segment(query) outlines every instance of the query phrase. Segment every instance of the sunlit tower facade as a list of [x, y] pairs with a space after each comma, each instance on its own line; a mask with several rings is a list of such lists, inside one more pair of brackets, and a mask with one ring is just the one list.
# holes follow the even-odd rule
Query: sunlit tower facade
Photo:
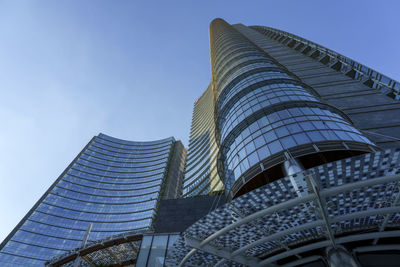
[[200, 98], [195, 101], [194, 106], [193, 115], [188, 152], [185, 171], [185, 177], [183, 187], [183, 197], [186, 197], [212, 194], [220, 192], [225, 187], [218, 173], [217, 164], [217, 160], [219, 153], [219, 147], [217, 141], [216, 129], [214, 121], [214, 110], [215, 102], [213, 90], [211, 84], [210, 84]]
[[[175, 250], [169, 252], [167, 259], [170, 266], [188, 266], [205, 264], [220, 266], [359, 266], [360, 262], [380, 266], [379, 258], [394, 263], [398, 257], [396, 245], [400, 232], [399, 184], [400, 122], [399, 83], [342, 55], [297, 36], [271, 28], [260, 26], [231, 25], [221, 19], [215, 19], [210, 25], [211, 81], [213, 108], [215, 140], [218, 149], [217, 164], [218, 174], [224, 184], [224, 195], [228, 203], [190, 226], [175, 244]], [[386, 255], [378, 255], [381, 250], [388, 250]]]
[[376, 146], [354, 127], [350, 118], [337, 108], [322, 101], [317, 91], [301, 81], [301, 79], [291, 72], [249, 39], [246, 35], [257, 37], [258, 33], [241, 26], [233, 27], [223, 21], [215, 20], [211, 26], [211, 55], [213, 87], [217, 96], [216, 105], [216, 123], [219, 135], [221, 167], [221, 172], [225, 178], [226, 190], [232, 198], [289, 174], [293, 168], [308, 168], [362, 153], [377, 151]]

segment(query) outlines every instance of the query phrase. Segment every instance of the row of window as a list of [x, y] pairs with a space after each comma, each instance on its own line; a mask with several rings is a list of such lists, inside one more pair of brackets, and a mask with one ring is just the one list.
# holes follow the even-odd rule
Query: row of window
[[[15, 241], [25, 243], [30, 245], [41, 246], [59, 250], [68, 250], [71, 248], [76, 248], [82, 244], [82, 240], [73, 240], [62, 238], [51, 237], [51, 236], [32, 233], [22, 230], [18, 230], [11, 240]], [[32, 247], [34, 251], [36, 248]]]
[[215, 139], [210, 132], [206, 132], [205, 134], [200, 137], [194, 139], [202, 139], [202, 142], [199, 143], [198, 146], [187, 152], [190, 153], [190, 158], [189, 155], [186, 159], [187, 165], [191, 165], [193, 164], [201, 158], [203, 154], [207, 153], [206, 152], [209, 148], [215, 141]]
[[[190, 137], [190, 143], [188, 151], [189, 154], [187, 160], [191, 160], [192, 155], [199, 153], [197, 151], [201, 150], [204, 146], [204, 144], [208, 144], [211, 141], [215, 139], [213, 135], [215, 131], [214, 125], [214, 121], [211, 116], [211, 113], [210, 115], [210, 119], [206, 122], [204, 122], [203, 127], [208, 127], [202, 129], [196, 134]], [[208, 114], [203, 114], [199, 116], [208, 116]]]
[[84, 202], [78, 200], [70, 199], [65, 198], [51, 194], [50, 194], [44, 199], [43, 203], [57, 206], [62, 207], [67, 209], [71, 209], [84, 212], [103, 213], [133, 213], [145, 210], [155, 209], [156, 205], [156, 200], [151, 200], [143, 202], [138, 203], [122, 204], [115, 204], [113, 203], [107, 204]]
[[250, 48], [247, 44], [243, 44], [245, 45], [235, 47], [226, 52], [228, 53], [217, 53], [217, 57], [213, 60], [214, 64], [214, 69], [218, 71], [220, 69], [224, 66], [226, 62], [228, 62], [241, 55], [247, 53], [252, 53], [256, 54], [261, 52], [256, 49], [251, 47]]
[[273, 69], [277, 70], [277, 68], [276, 64], [268, 62], [259, 62], [255, 61], [257, 62], [247, 62], [249, 63], [244, 66], [239, 67], [241, 68], [233, 69], [232, 72], [219, 81], [217, 81], [217, 86], [221, 91], [228, 84], [241, 75], [249, 71], [253, 71], [257, 69], [273, 68]]
[[[219, 120], [222, 121], [229, 117], [227, 114], [246, 104], [255, 104], [257, 99], [259, 103], [261, 102], [272, 99], [277, 97], [295, 95], [301, 95], [305, 96], [314, 97], [314, 95], [309, 92], [309, 90], [298, 84], [281, 82], [280, 83], [268, 84], [258, 84], [258, 87], [254, 86], [249, 90], [243, 90], [239, 92], [231, 100], [221, 107], [218, 112]], [[254, 103], [246, 103], [251, 101]], [[276, 103], [274, 101], [271, 105]]]
[[155, 148], [171, 144], [172, 143], [176, 140], [172, 137], [160, 140], [152, 141], [146, 141], [142, 142], [134, 141], [130, 141], [119, 139], [103, 134], [99, 134], [95, 139], [103, 142], [107, 142], [114, 145], [120, 146], [124, 146], [128, 147], [137, 146], [139, 150], [140, 149]]
[[185, 178], [184, 183], [183, 194], [186, 196], [193, 196], [198, 193], [203, 194], [209, 193], [212, 188], [210, 187], [200, 192], [194, 192], [193, 190], [198, 184], [203, 182], [207, 184], [213, 181], [213, 183], [220, 183], [220, 179], [217, 173], [212, 172], [210, 176], [210, 170], [213, 170], [216, 165], [216, 157], [218, 153], [218, 149], [215, 138], [213, 98], [212, 88], [208, 87], [194, 107], [193, 117], [191, 130], [190, 141], [186, 162]]
[[279, 103], [302, 100], [303, 101], [309, 101], [318, 102], [318, 99], [313, 96], [304, 90], [292, 90], [288, 88], [287, 90], [280, 90], [280, 88], [277, 90], [270, 90], [268, 91], [256, 90], [246, 95], [240, 99], [240, 104], [239, 102], [233, 107], [229, 111], [226, 115], [226, 117], [221, 119], [220, 126], [221, 140], [223, 140], [230, 131], [237, 125], [249, 116], [250, 116], [257, 111], [267, 107], [274, 104]]
[[140, 211], [134, 213], [106, 214], [71, 210], [66, 208], [49, 205], [43, 202], [37, 207], [36, 211], [57, 216], [59, 216], [70, 219], [77, 220], [96, 222], [108, 222], [129, 221], [133, 221], [151, 217], [155, 214], [153, 209], [144, 211], [140, 210]]
[[[186, 176], [186, 179], [184, 183], [184, 189], [189, 187], [189, 192], [194, 186], [195, 188], [195, 184], [201, 180], [207, 179], [208, 175], [206, 175], [207, 172], [208, 174], [211, 170], [216, 169], [217, 161], [216, 156], [217, 158], [218, 152], [219, 151], [215, 151], [210, 160], [210, 163], [205, 165], [200, 168], [197, 172], [190, 176]], [[212, 174], [210, 178], [212, 179], [217, 178], [219, 178], [217, 173], [216, 172]]]
[[60, 180], [56, 187], [58, 187], [66, 189], [77, 192], [91, 194], [89, 195], [106, 196], [117, 197], [138, 196], [152, 193], [157, 191], [160, 189], [160, 185], [148, 188], [142, 188], [134, 190], [106, 190], [98, 188], [93, 188], [76, 184], [71, 183], [63, 180]]
[[213, 59], [214, 62], [218, 61], [221, 56], [231, 53], [232, 49], [236, 49], [239, 47], [244, 47], [248, 45], [247, 41], [242, 39], [239, 35], [234, 36], [230, 33], [229, 37], [227, 36], [217, 39], [213, 39], [212, 47], [213, 51], [216, 51], [215, 56]]
[[[292, 133], [298, 132], [295, 129], [303, 129], [298, 131], [301, 131], [324, 129], [329, 129], [323, 121], [329, 121], [341, 123], [339, 129], [354, 131], [360, 133], [354, 128], [339, 115], [325, 108], [304, 106], [302, 107], [296, 107], [284, 109], [270, 113], [264, 113], [259, 115], [260, 117], [257, 121], [247, 124], [240, 134], [235, 135], [235, 139], [239, 140], [239, 143], [247, 136], [249, 135], [249, 131], [254, 132], [260, 129], [263, 129], [263, 134], [267, 132], [285, 125], [289, 125], [298, 123], [302, 126], [299, 128], [294, 125], [294, 129], [289, 132]], [[234, 139], [226, 139], [224, 145], [225, 148], [230, 147]], [[283, 129], [278, 134], [279, 138], [289, 134], [289, 133]], [[317, 126], [312, 126], [314, 125], [314, 120]]]
[[138, 219], [130, 221], [115, 221], [111, 220], [107, 221], [95, 221], [90, 218], [80, 218], [82, 219], [62, 217], [62, 215], [58, 215], [45, 213], [38, 210], [33, 212], [29, 218], [31, 220], [65, 228], [80, 229], [88, 230], [89, 223], [93, 223], [92, 231], [112, 231], [116, 232], [120, 231], [124, 231], [143, 228], [146, 227], [150, 227], [153, 217], [151, 212], [147, 213], [152, 216], [146, 217], [142, 217]]
[[[19, 265], [22, 266], [43, 266], [46, 260], [50, 259], [55, 256], [63, 254], [67, 252], [67, 250], [57, 250], [44, 247], [39, 247], [21, 243], [10, 240], [4, 247], [0, 256], [0, 261], [2, 264], [2, 266], [6, 266], [6, 262], [11, 264], [7, 266], [13, 266], [14, 267], [18, 264], [30, 264], [28, 265]], [[32, 258], [28, 260], [22, 257], [27, 257]], [[6, 255], [2, 252], [7, 253]]]
[[73, 191], [68, 189], [55, 186], [51, 193], [53, 194], [72, 199], [88, 202], [111, 204], [113, 203], [117, 204], [122, 203], [135, 203], [148, 201], [153, 199], [157, 199], [159, 195], [158, 191], [148, 194], [136, 196], [104, 196], [106, 195], [101, 196], [92, 194]]
[[[246, 89], [253, 85], [257, 84], [257, 83], [275, 79], [290, 80], [294, 80], [290, 75], [283, 72], [275, 71], [270, 71], [266, 70], [259, 72], [250, 74], [250, 75], [245, 77], [236, 83], [234, 84], [229, 84], [219, 96], [218, 101], [218, 111], [237, 94], [241, 91]], [[283, 83], [283, 81], [279, 83]]]
[[272, 64], [274, 62], [273, 61], [265, 56], [258, 53], [254, 54], [255, 53], [245, 53], [247, 54], [242, 54], [238, 57], [237, 57], [230, 61], [225, 63], [225, 65], [219, 70], [217, 70], [216, 77], [216, 81], [219, 81], [225, 77], [229, 72], [235, 68], [240, 67], [238, 66], [247, 62], [263, 62]]
[[152, 154], [140, 155], [128, 153], [120, 154], [122, 153], [117, 153], [99, 148], [92, 145], [91, 145], [84, 151], [85, 153], [90, 155], [94, 155], [99, 158], [106, 160], [110, 160], [111, 162], [118, 161], [126, 161], [132, 163], [145, 163], [154, 161], [168, 157], [168, 153], [162, 154]]
[[68, 182], [77, 184], [97, 189], [110, 190], [116, 191], [119, 190], [135, 190], [144, 188], [153, 187], [159, 185], [161, 185], [161, 179], [158, 179], [143, 183], [126, 183], [128, 182], [122, 183], [113, 183], [95, 180], [90, 180], [82, 177], [74, 176], [70, 174], [67, 174], [63, 176], [63, 180]]
[[188, 177], [190, 177], [197, 173], [200, 169], [203, 169], [205, 165], [210, 165], [216, 159], [217, 153], [218, 152], [216, 142], [214, 141], [211, 145], [211, 147], [207, 147], [204, 149], [202, 154], [199, 154], [195, 161], [186, 164], [186, 168], [185, 175]]
[[73, 167], [69, 169], [67, 174], [74, 176], [79, 177], [90, 180], [95, 181], [107, 183], [117, 183], [115, 184], [122, 183], [120, 184], [129, 183], [145, 183], [153, 181], [157, 179], [162, 179], [164, 176], [163, 170], [162, 168], [158, 174], [144, 175], [141, 176], [137, 175], [129, 175], [129, 176], [118, 174], [113, 173], [113, 175], [110, 175], [105, 172], [101, 172], [97, 173], [89, 172], [81, 168], [77, 169]]
[[295, 118], [304, 122], [292, 122], [293, 118], [283, 119], [278, 123], [283, 125], [279, 127], [277, 123], [271, 123], [267, 120], [271, 117], [266, 116], [251, 124], [229, 145], [229, 149], [224, 153], [225, 157], [226, 175], [231, 176], [233, 171], [235, 179], [239, 178], [242, 174], [257, 163], [273, 154], [278, 153], [293, 147], [305, 144], [317, 143], [323, 141], [353, 141], [372, 144], [369, 140], [362, 135], [354, 128], [345, 122], [338, 120], [334, 117], [320, 116], [318, 120], [311, 120], [305, 116]]
[[[193, 120], [191, 128], [190, 136], [188, 137], [192, 140], [189, 144], [189, 150], [193, 149], [197, 144], [194, 142], [193, 138], [201, 136], [205, 131], [209, 131], [214, 128], [212, 123], [211, 123], [213, 119], [214, 109], [212, 104], [211, 104], [207, 106], [206, 110], [199, 112], [194, 112], [193, 116]], [[207, 100], [212, 103], [212, 99]]]
[[111, 147], [95, 141], [90, 144], [90, 147], [94, 147], [98, 148], [102, 150], [107, 154], [110, 154], [107, 152], [113, 152], [118, 154], [116, 155], [130, 155], [131, 157], [135, 157], [139, 158], [149, 156], [162, 154], [170, 152], [171, 146], [167, 146], [162, 148], [158, 148], [153, 150], [133, 150], [135, 151], [119, 148]]
[[65, 228], [55, 226], [47, 224], [40, 223], [35, 221], [28, 220], [27, 219], [21, 227], [22, 230], [30, 231], [38, 234], [49, 235], [55, 237], [70, 239], [75, 240], [83, 240], [83, 239], [85, 235], [86, 231], [82, 229], [80, 230]]
[[91, 151], [86, 150], [85, 152], [81, 154], [80, 158], [88, 160], [99, 164], [111, 166], [115, 167], [130, 168], [145, 167], [149, 167], [163, 163], [165, 163], [169, 160], [167, 156], [163, 158], [158, 158], [154, 160], [149, 161], [144, 161], [130, 160], [126, 159], [121, 161], [120, 159], [116, 158], [115, 157], [112, 161], [110, 157], [106, 159], [101, 154]]
[[73, 168], [75, 169], [79, 169], [80, 171], [89, 173], [101, 176], [105, 176], [119, 178], [138, 178], [146, 176], [152, 176], [160, 173], [164, 173], [165, 171], [166, 164], [161, 168], [157, 170], [152, 170], [144, 172], [116, 172], [107, 170], [97, 169], [93, 167], [80, 164], [78, 161], [73, 164]]
[[156, 169], [165, 168], [167, 164], [167, 161], [157, 164], [158, 165], [139, 167], [141, 166], [136, 166], [122, 167], [114, 166], [110, 164], [106, 165], [102, 163], [93, 162], [91, 159], [87, 159], [83, 157], [80, 157], [80, 158], [76, 160], [76, 163], [87, 166], [106, 171], [113, 172], [127, 172], [125, 173], [132, 172], [146, 172], [151, 171]]

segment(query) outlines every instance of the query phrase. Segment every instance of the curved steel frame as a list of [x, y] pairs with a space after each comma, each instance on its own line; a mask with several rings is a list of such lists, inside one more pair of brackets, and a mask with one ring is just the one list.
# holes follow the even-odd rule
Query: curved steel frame
[[[391, 207], [384, 207], [365, 210], [335, 217], [329, 217], [327, 213], [326, 206], [324, 202], [325, 198], [349, 192], [355, 189], [368, 188], [379, 185], [395, 182], [400, 190], [400, 174], [388, 175], [379, 177], [336, 186], [321, 190], [318, 187], [312, 173], [309, 173], [305, 179], [309, 181], [310, 193], [301, 197], [289, 200], [267, 208], [242, 218], [235, 222], [226, 226], [210, 235], [201, 241], [187, 235], [185, 237], [185, 241], [187, 245], [193, 248], [181, 261], [179, 266], [184, 266], [185, 264], [198, 249], [202, 251], [224, 258], [217, 265], [221, 265], [228, 260], [247, 265], [254, 266], [262, 266], [269, 265], [278, 260], [304, 252], [325, 247], [334, 247], [338, 244], [362, 240], [375, 239], [387, 237], [400, 237], [400, 230], [388, 231], [384, 231], [388, 219], [391, 214], [400, 213], [400, 208], [398, 204], [400, 197], [399, 191], [393, 202]], [[213, 246], [210, 242], [218, 238], [240, 226], [245, 224], [250, 223], [267, 215], [271, 215], [276, 212], [283, 209], [287, 209], [297, 206], [301, 203], [312, 202], [317, 202], [320, 210], [321, 219], [295, 227], [264, 237], [233, 251], [223, 248]], [[312, 228], [318, 226], [322, 226], [326, 232], [327, 240], [309, 244], [285, 251], [264, 260], [254, 257], [249, 257], [245, 255], [245, 251], [270, 241], [277, 241], [282, 237], [289, 234]], [[333, 223], [374, 215], [384, 215], [385, 219], [383, 224], [376, 232], [368, 233], [356, 233], [341, 237], [335, 237], [331, 225]]]
[[96, 264], [89, 260], [86, 256], [92, 253], [97, 252], [103, 250], [109, 255], [109, 257], [116, 261], [120, 266], [124, 266], [126, 264], [131, 264], [136, 262], [136, 258], [138, 254], [140, 245], [137, 247], [130, 245], [131, 251], [136, 257], [127, 261], [122, 261], [112, 252], [111, 247], [116, 246], [127, 243], [134, 242], [141, 242], [143, 237], [143, 233], [131, 232], [133, 233], [121, 234], [104, 239], [94, 242], [88, 244], [80, 248], [78, 248], [70, 252], [54, 258], [50, 261], [46, 263], [46, 266], [51, 266], [55, 267], [62, 266], [77, 260], [77, 258], [82, 258], [90, 265]]
[[[327, 65], [329, 65], [334, 69], [346, 73], [346, 75], [355, 79], [363, 81], [369, 87], [378, 89], [389, 96], [397, 100], [400, 100], [400, 84], [399, 82], [384, 75], [362, 64], [325, 47], [290, 33], [265, 26], [251, 26], [249, 27], [264, 34], [272, 35], [272, 38], [296, 50], [302, 50], [304, 54], [308, 54], [312, 57]], [[305, 51], [307, 48], [308, 52]]]

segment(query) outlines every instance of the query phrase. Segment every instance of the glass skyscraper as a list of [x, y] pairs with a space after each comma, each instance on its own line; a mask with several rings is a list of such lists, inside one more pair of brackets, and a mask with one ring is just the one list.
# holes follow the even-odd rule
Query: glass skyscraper
[[[92, 223], [88, 242], [127, 232], [151, 230], [158, 203], [164, 193], [164, 198], [175, 197], [178, 191], [167, 186], [179, 184], [179, 163], [184, 160], [184, 150], [178, 149], [178, 153], [174, 155], [174, 149], [181, 145], [173, 138], [149, 142], [133, 142], [114, 138], [103, 134], [99, 135], [93, 138], [37, 203], [23, 219], [1, 245], [0, 258], [0, 266], [43, 266], [45, 262], [54, 257], [81, 246], [88, 229]], [[174, 182], [167, 181], [169, 177], [168, 169], [174, 172], [173, 178]], [[174, 157], [176, 166], [170, 163]]]
[[[199, 129], [212, 129], [216, 138], [207, 140], [203, 146], [213, 148], [206, 151], [189, 147], [188, 157], [202, 159], [207, 164], [197, 166], [197, 180], [187, 169], [184, 183], [189, 196], [213, 191], [207, 185], [211, 180], [209, 176], [199, 174], [210, 169], [212, 160], [201, 155], [211, 155], [216, 151], [217, 174], [224, 183], [224, 196], [228, 203], [210, 213], [186, 229], [167, 256], [167, 266], [242, 266], [357, 266], [362, 265], [381, 266], [383, 260], [392, 266], [399, 262], [398, 244], [400, 220], [400, 167], [399, 163], [400, 145], [400, 83], [342, 55], [305, 39], [273, 28], [258, 26], [230, 25], [222, 19], [216, 19], [210, 24], [211, 83], [201, 98], [195, 103], [192, 126], [192, 133]], [[196, 144], [200, 136], [192, 134], [190, 144]], [[199, 111], [199, 101], [207, 110]]]
[[[222, 20], [215, 20], [211, 27], [211, 51], [213, 83], [217, 97], [216, 104], [216, 124], [219, 135], [221, 168], [220, 172], [225, 179], [225, 189], [233, 197], [251, 190], [263, 184], [285, 176], [287, 170], [276, 166], [283, 165], [291, 157], [296, 158], [299, 164], [307, 168], [323, 163], [323, 159], [334, 160], [364, 152], [373, 152], [375, 145], [353, 126], [351, 120], [337, 108], [322, 101], [317, 91], [303, 81], [254, 43], [259, 38], [258, 33], [241, 26], [232, 27]], [[256, 177], [260, 173], [264, 173], [261, 177]], [[285, 173], [278, 173], [282, 169]]]
[[[27, 266], [31, 265], [68, 266], [124, 265], [153, 266], [380, 266], [384, 263], [394, 267], [400, 260], [399, 246], [400, 230], [400, 83], [342, 55], [296, 35], [264, 26], [231, 25], [221, 19], [216, 19], [210, 24], [211, 81], [204, 93], [195, 101], [187, 157], [186, 150], [180, 142], [172, 138], [151, 142], [134, 142], [117, 139], [102, 134], [93, 138], [83, 150], [0, 246], [0, 266]], [[83, 245], [87, 232], [90, 243]]]
[[205, 195], [223, 190], [223, 182], [218, 174], [217, 167], [217, 160], [219, 149], [219, 147], [216, 141], [216, 129], [214, 121], [214, 103], [215, 103], [213, 91], [210, 84], [201, 97], [195, 102], [194, 107], [188, 154], [186, 164], [184, 185], [183, 186], [183, 197], [201, 195]]

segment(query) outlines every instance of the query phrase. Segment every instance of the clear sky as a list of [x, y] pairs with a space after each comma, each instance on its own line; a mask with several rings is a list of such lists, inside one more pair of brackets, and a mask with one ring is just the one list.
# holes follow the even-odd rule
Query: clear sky
[[231, 23], [242, 23], [246, 25], [264, 25], [278, 28], [304, 37], [343, 54], [399, 81], [400, 41], [398, 13], [400, 9], [400, 1], [233, 1], [191, 1], [150, 1], [51, 0], [33, 1], [0, 0], [0, 239], [2, 241], [93, 136], [101, 132], [120, 138], [137, 141], [161, 139], [173, 135], [187, 146], [190, 127], [193, 103], [202, 94], [210, 79], [208, 27], [213, 18], [220, 17]]

